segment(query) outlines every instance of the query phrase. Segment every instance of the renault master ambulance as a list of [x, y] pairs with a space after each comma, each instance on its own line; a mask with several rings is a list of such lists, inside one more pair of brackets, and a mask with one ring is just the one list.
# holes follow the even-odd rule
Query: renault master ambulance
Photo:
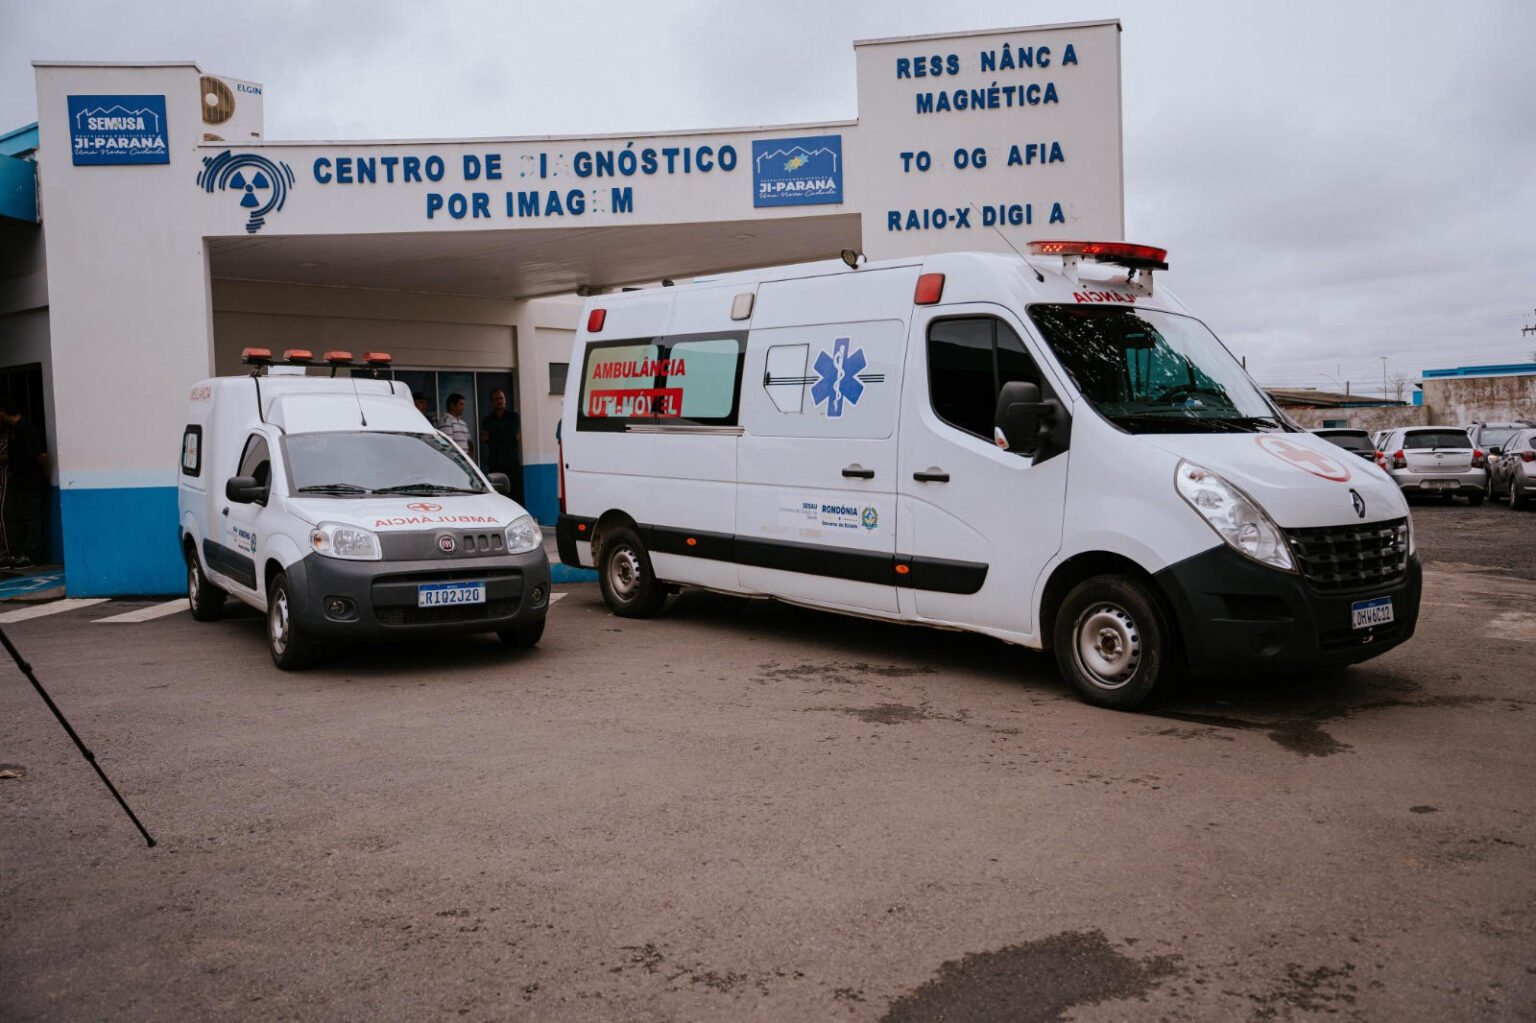
[[[542, 635], [549, 599], [550, 572], [539, 527], [527, 512], [507, 496], [509, 481], [495, 473], [490, 478], [415, 409], [409, 390], [391, 380], [301, 375], [312, 361], [310, 353], [291, 349], [273, 370], [268, 350], [246, 349], [251, 376], [208, 379], [192, 386], [179, 475], [180, 542], [187, 567], [188, 598], [194, 618], [205, 621], [220, 617], [227, 594], [265, 613], [270, 657], [282, 670], [300, 669], [313, 660], [315, 641], [408, 638], [493, 631], [511, 647], [533, 646]], [[323, 359], [333, 367], [353, 366], [349, 353], [327, 353]], [[364, 361], [376, 369], [388, 365], [388, 355], [370, 354]]]
[[607, 605], [620, 616], [652, 616], [679, 585], [754, 595], [863, 616], [973, 631], [1054, 654], [1061, 672], [1088, 702], [1122, 710], [1139, 706], [1169, 673], [1291, 672], [1363, 661], [1408, 640], [1416, 624], [1422, 579], [1406, 503], [1387, 474], [1293, 425], [1268, 399], [1210, 330], [1152, 279], [1166, 264], [1163, 250], [1120, 243], [1035, 242], [1027, 256], [959, 253], [859, 265], [857, 259], [729, 276], [590, 299], [574, 346], [562, 424], [563, 511], [556, 532], [562, 562], [596, 568]]

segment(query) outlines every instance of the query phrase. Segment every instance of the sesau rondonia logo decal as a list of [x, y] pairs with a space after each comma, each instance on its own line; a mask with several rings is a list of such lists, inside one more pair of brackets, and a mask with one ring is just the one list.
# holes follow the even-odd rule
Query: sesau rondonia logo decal
[[1343, 460], [1284, 437], [1271, 435], [1259, 435], [1255, 439], [1259, 446], [1269, 453], [1295, 467], [1324, 479], [1343, 483], [1351, 478], [1350, 470]]

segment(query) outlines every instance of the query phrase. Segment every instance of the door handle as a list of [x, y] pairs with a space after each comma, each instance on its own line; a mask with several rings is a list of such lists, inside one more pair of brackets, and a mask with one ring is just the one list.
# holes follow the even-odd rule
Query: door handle
[[842, 476], [848, 478], [871, 479], [875, 477], [875, 470], [864, 468], [856, 463], [842, 469]]
[[948, 473], [941, 470], [936, 467], [934, 467], [927, 471], [922, 471], [914, 472], [913, 479], [919, 482], [929, 482], [946, 483], [950, 481], [950, 477]]

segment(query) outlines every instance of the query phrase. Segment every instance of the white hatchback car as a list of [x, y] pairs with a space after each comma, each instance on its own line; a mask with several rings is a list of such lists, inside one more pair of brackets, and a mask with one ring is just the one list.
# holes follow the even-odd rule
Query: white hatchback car
[[1435, 495], [1447, 498], [1461, 495], [1473, 506], [1483, 504], [1487, 478], [1484, 452], [1473, 446], [1464, 428], [1452, 426], [1425, 426], [1394, 429], [1383, 436], [1377, 444], [1376, 461], [1398, 484], [1405, 496]]

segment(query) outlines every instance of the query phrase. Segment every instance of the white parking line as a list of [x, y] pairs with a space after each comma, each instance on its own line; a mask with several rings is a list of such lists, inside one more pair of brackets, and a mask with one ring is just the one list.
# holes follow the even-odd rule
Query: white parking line
[[564, 592], [558, 592], [560, 593], [555, 593], [550, 596], [549, 601], [552, 604], [564, 598], [568, 594]]
[[109, 598], [65, 598], [59, 600], [0, 614], [0, 624], [8, 624], [38, 618], [104, 603]]
[[181, 611], [190, 610], [186, 598], [177, 598], [166, 602], [101, 619], [96, 619], [96, 623], [138, 623], [170, 615]]

